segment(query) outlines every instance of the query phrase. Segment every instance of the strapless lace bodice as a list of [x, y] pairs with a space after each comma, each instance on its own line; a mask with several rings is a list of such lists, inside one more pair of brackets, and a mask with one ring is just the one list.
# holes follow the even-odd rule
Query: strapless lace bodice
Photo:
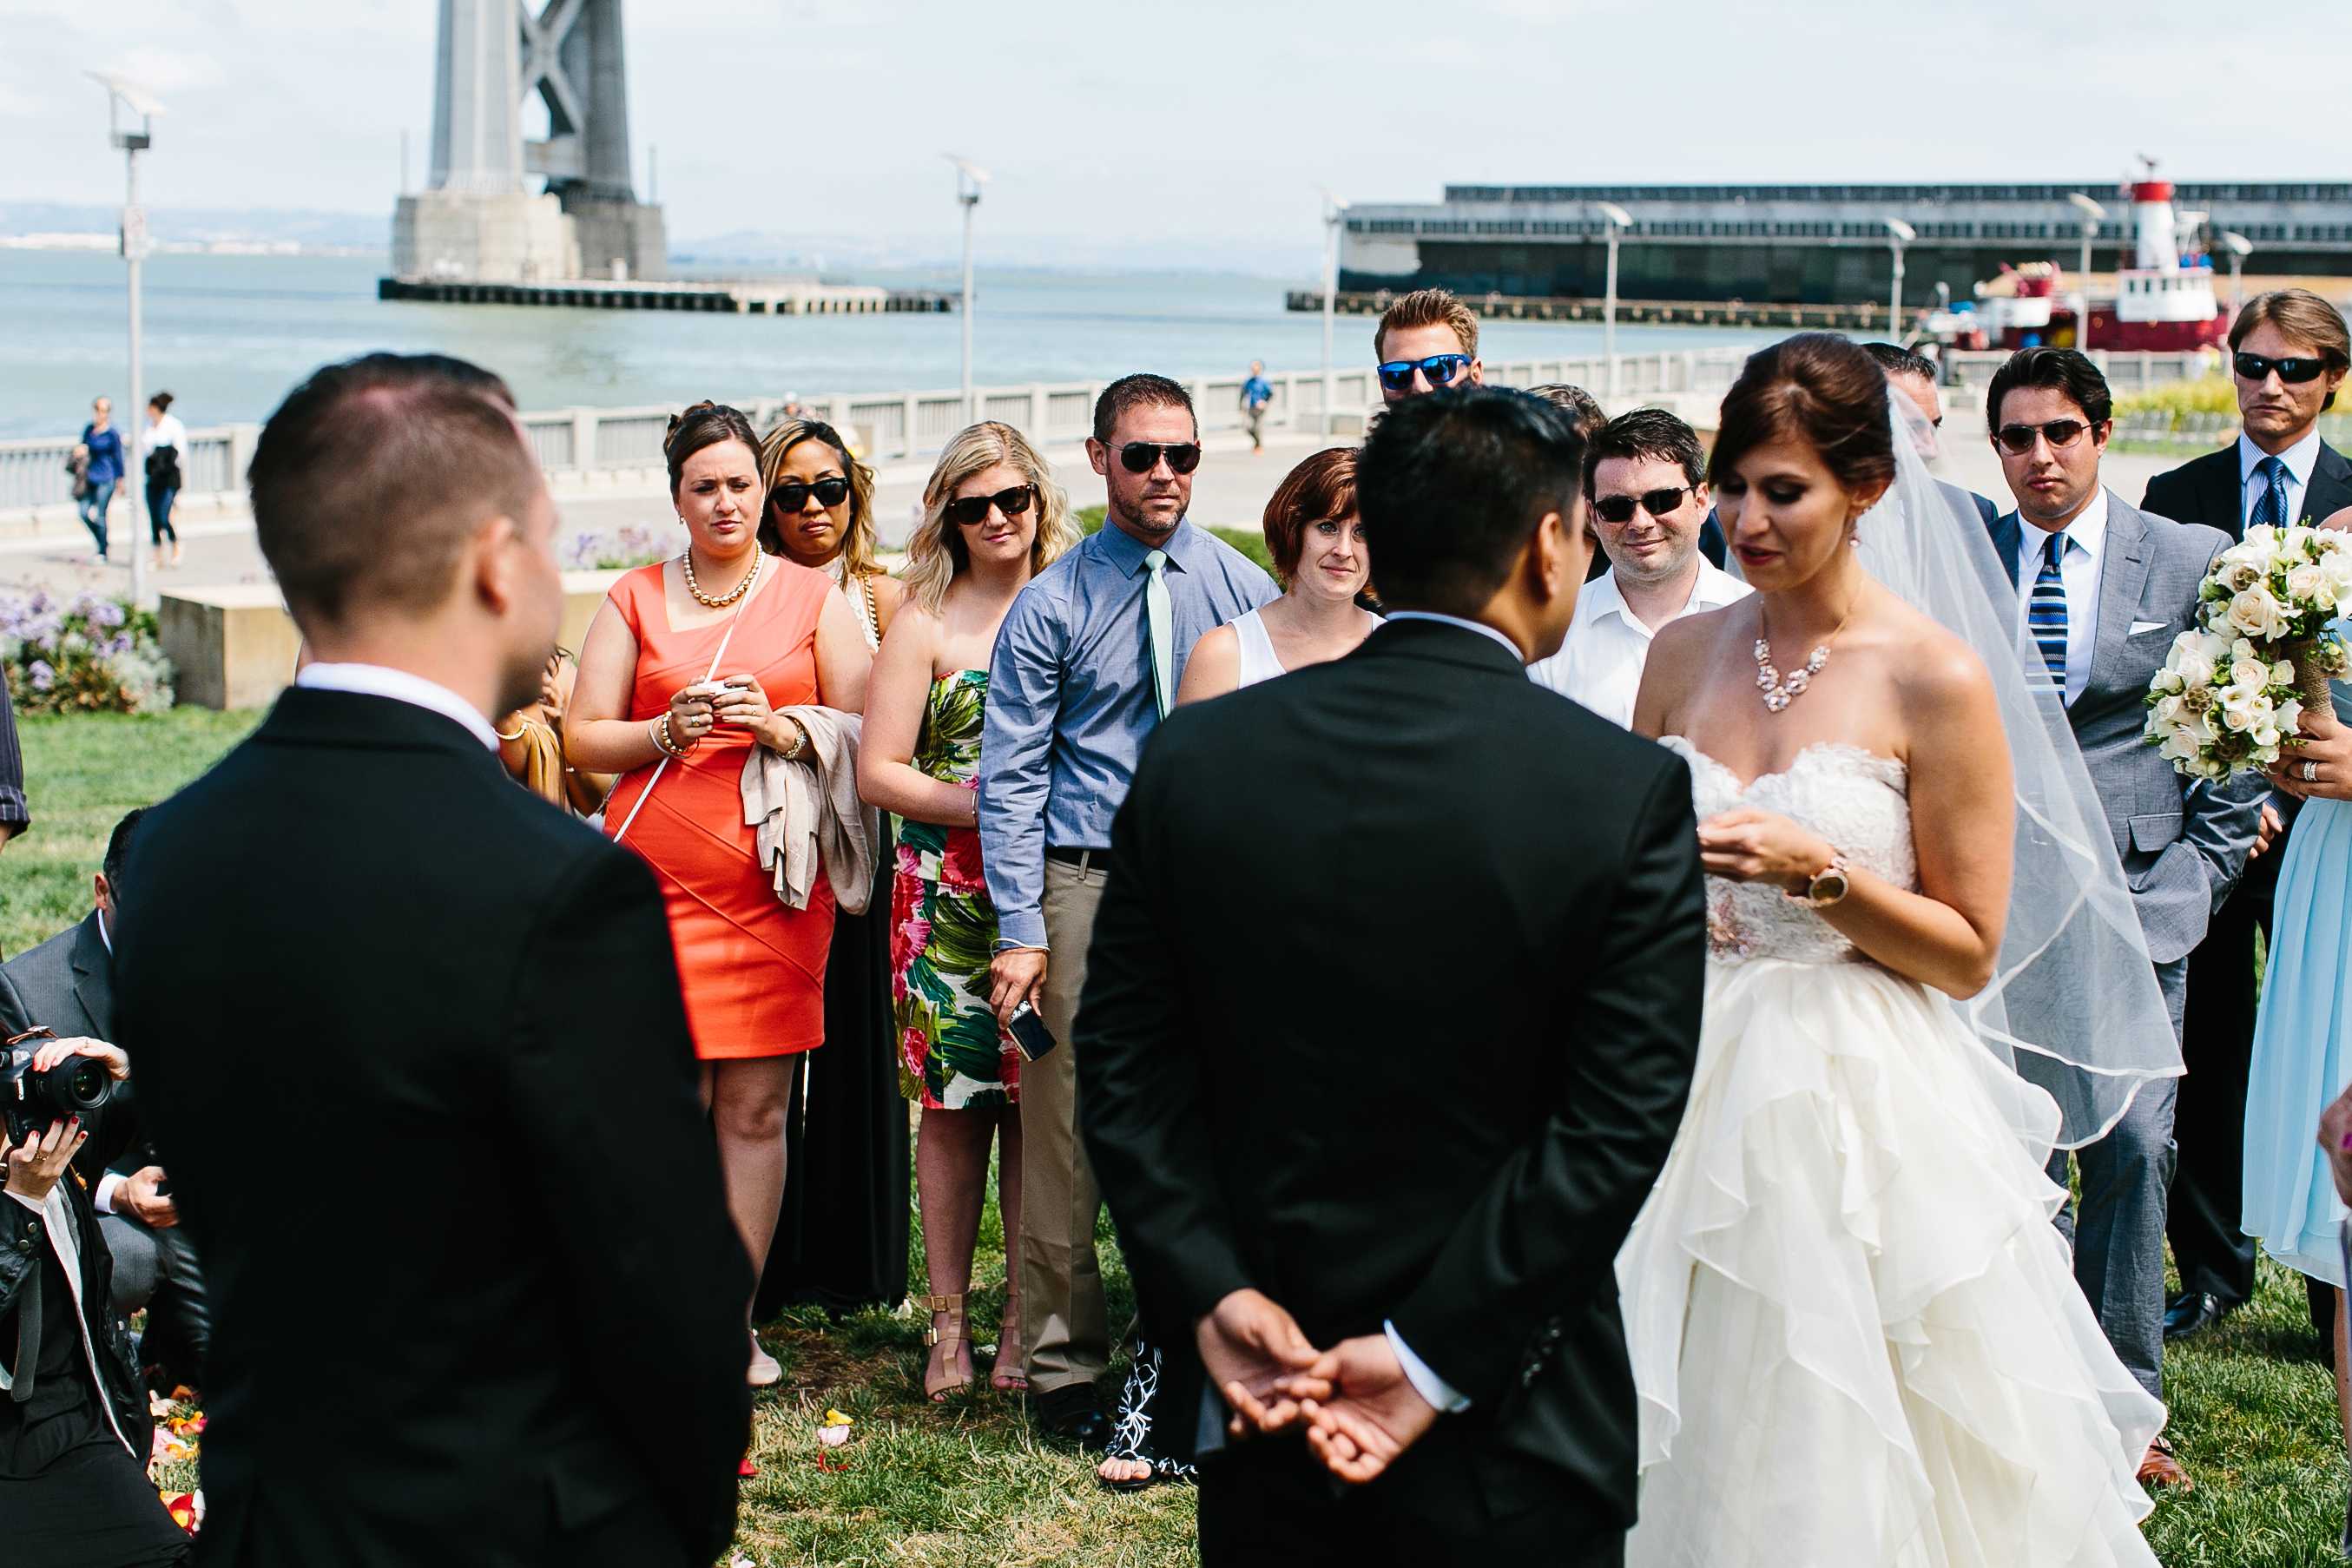
[[[1835, 845], [1852, 863], [1907, 889], [1917, 890], [1916, 862], [1907, 798], [1907, 771], [1904, 763], [1849, 744], [1822, 742], [1805, 747], [1786, 771], [1762, 775], [1743, 788], [1735, 773], [1679, 736], [1665, 736], [1661, 742], [1685, 757], [1693, 771], [1695, 806], [1699, 820], [1746, 805], [1789, 817]], [[1814, 910], [1786, 897], [1778, 886], [1708, 879], [1708, 948], [1712, 962], [1733, 963], [1766, 957], [1809, 963], [1869, 962]]]

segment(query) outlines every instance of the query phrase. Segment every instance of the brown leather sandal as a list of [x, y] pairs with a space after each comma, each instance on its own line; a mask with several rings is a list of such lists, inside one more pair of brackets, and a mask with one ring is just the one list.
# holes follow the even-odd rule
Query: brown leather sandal
[[989, 1383], [993, 1390], [1003, 1393], [1027, 1393], [1029, 1386], [1021, 1361], [1018, 1306], [1018, 1294], [1010, 1294], [1007, 1298], [1000, 1329], [999, 1341]]
[[[949, 1321], [944, 1331], [935, 1325], [925, 1328], [924, 1342], [928, 1348], [967, 1341], [964, 1318], [964, 1295], [924, 1295], [917, 1300], [934, 1317], [945, 1315]], [[950, 1397], [970, 1388], [971, 1378], [957, 1375], [950, 1370], [935, 1378], [926, 1371], [925, 1392], [932, 1403], [944, 1403]], [[951, 1349], [945, 1359], [945, 1365], [951, 1369], [953, 1353]]]

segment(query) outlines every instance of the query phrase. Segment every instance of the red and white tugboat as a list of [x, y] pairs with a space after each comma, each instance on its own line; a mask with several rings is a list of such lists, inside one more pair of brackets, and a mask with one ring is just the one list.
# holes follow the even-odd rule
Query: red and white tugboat
[[2121, 270], [2116, 298], [2092, 301], [2088, 347], [2124, 351], [2190, 351], [2214, 346], [2225, 339], [2229, 322], [2217, 302], [2211, 262], [2177, 226], [2172, 183], [2156, 178], [2154, 160], [2147, 160], [2144, 178], [2131, 186], [2136, 239], [2135, 268]]

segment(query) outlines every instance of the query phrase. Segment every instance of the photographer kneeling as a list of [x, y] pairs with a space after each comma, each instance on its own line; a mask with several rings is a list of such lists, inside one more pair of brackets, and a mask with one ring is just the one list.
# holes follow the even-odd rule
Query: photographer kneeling
[[165, 1510], [146, 1472], [152, 1427], [137, 1367], [110, 1301], [112, 1261], [88, 1196], [68, 1172], [86, 1143], [129, 1135], [128, 1118], [111, 1136], [105, 1114], [57, 1116], [52, 1108], [104, 1098], [76, 1072], [76, 1058], [95, 1058], [117, 1084], [129, 1078], [129, 1060], [119, 1047], [90, 1038], [37, 1040], [19, 1035], [0, 1047], [0, 1071], [17, 1081], [6, 1084], [6, 1123], [0, 1131], [7, 1179], [0, 1208], [0, 1556], [13, 1568], [135, 1568], [185, 1563], [191, 1542]]

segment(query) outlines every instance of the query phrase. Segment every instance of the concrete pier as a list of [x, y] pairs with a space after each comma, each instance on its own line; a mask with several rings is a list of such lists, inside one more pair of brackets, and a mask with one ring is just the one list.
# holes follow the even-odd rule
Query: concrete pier
[[870, 286], [824, 284], [802, 280], [760, 281], [648, 281], [583, 279], [541, 282], [500, 282], [391, 277], [379, 279], [379, 300], [472, 304], [504, 304], [615, 310], [659, 310], [783, 315], [950, 311], [957, 297], [947, 293], [894, 290]]
[[[1621, 324], [1669, 324], [1700, 326], [1879, 331], [1887, 329], [1885, 308], [1867, 302], [1848, 305], [1645, 300], [1618, 300], [1617, 319]], [[1602, 299], [1490, 294], [1460, 296], [1462, 302], [1484, 319], [1601, 322], [1605, 316]], [[1335, 297], [1335, 313], [1380, 315], [1406, 290], [1341, 291]], [[1319, 312], [1324, 305], [1321, 290], [1287, 290], [1286, 306], [1291, 311]]]

